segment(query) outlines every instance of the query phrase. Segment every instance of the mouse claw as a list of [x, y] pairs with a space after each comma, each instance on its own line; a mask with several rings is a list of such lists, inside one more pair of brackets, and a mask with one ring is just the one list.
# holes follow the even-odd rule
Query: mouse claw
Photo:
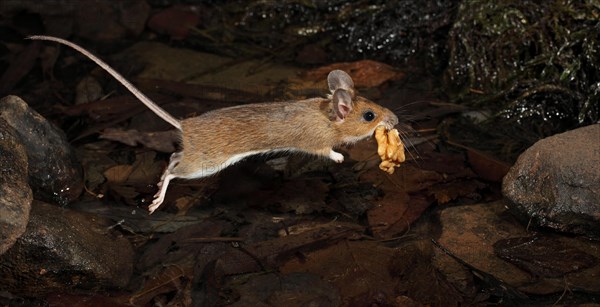
[[148, 208], [149, 214], [151, 214], [161, 205], [162, 201], [163, 200], [155, 199]]

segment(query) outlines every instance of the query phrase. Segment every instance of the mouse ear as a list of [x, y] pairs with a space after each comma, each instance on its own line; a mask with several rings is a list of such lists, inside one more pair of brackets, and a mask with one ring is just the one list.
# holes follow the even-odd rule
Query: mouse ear
[[332, 70], [329, 74], [327, 79], [328, 81], [329, 90], [333, 93], [339, 89], [343, 89], [349, 92], [354, 97], [354, 85], [353, 81], [349, 75], [345, 72], [341, 70]]
[[332, 95], [333, 107], [339, 121], [345, 119], [348, 114], [352, 111], [353, 105], [352, 98], [351, 94], [347, 91], [343, 89], [336, 89]]

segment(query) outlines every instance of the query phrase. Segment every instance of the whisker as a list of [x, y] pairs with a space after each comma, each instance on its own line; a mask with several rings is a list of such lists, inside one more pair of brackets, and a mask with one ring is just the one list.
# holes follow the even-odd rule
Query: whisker
[[393, 109], [391, 110], [398, 111], [407, 108], [414, 105], [427, 103], [429, 104], [439, 102], [439, 100], [435, 99], [432, 99], [428, 100], [418, 100], [408, 103], [404, 104]]
[[[418, 164], [417, 159], [418, 161], [418, 151], [413, 143], [409, 134], [416, 134], [416, 131], [410, 126], [405, 124], [401, 124], [398, 130], [399, 130], [399, 134], [401, 137], [403, 143], [405, 144], [406, 151], [410, 157], [411, 160], [416, 162], [418, 166]], [[417, 155], [413, 155], [413, 150]]]

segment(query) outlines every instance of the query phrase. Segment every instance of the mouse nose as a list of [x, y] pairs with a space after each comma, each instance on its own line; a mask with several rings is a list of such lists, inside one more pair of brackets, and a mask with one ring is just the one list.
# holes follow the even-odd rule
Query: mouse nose
[[396, 126], [399, 122], [398, 117], [394, 114], [392, 113], [387, 116], [386, 121], [389, 126], [392, 127]]

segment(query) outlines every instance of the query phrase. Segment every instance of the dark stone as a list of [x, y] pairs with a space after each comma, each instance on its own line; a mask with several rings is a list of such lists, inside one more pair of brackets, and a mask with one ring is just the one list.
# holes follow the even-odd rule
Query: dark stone
[[132, 274], [134, 254], [131, 244], [114, 230], [110, 230], [110, 221], [94, 215], [81, 213], [40, 202], [34, 201], [26, 231], [6, 253], [0, 256], [0, 289], [15, 294], [29, 297], [40, 296], [54, 292], [68, 292], [74, 289], [112, 289], [126, 286]]
[[523, 153], [505, 177], [503, 183], [503, 193], [511, 202], [510, 209], [531, 225], [551, 228], [559, 231], [585, 235], [595, 237], [600, 237], [600, 125], [596, 124], [549, 137], [539, 141]]
[[29, 183], [36, 199], [57, 203], [63, 205], [77, 198], [83, 190], [83, 180], [82, 169], [76, 158], [75, 154], [62, 131], [51, 124], [43, 117], [28, 106], [26, 102], [16, 96], [6, 96], [0, 100], [0, 118], [4, 119], [16, 132], [20, 142], [25, 146], [28, 160]]
[[27, 181], [27, 155], [24, 147], [16, 137], [16, 132], [0, 117], [0, 255], [10, 248], [25, 230], [28, 222], [32, 199], [32, 192]]

